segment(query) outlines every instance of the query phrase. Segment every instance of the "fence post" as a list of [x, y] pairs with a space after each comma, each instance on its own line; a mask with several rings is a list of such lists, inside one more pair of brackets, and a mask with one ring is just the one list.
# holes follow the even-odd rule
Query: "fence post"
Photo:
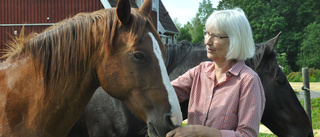
[[304, 91], [304, 96], [305, 94], [304, 101], [304, 107], [307, 114], [309, 118], [311, 124], [312, 124], [311, 111], [310, 95], [309, 77], [309, 74], [308, 67], [303, 67], [305, 68], [302, 68], [303, 86], [302, 88]]

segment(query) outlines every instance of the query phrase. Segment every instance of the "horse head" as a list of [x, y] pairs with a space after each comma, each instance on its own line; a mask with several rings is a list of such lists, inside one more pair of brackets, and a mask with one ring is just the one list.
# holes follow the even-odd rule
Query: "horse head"
[[265, 43], [256, 44], [256, 52], [254, 58], [246, 61], [246, 63], [258, 73], [262, 82], [264, 88], [267, 101], [261, 122], [271, 130], [275, 134], [279, 136], [289, 137], [306, 137], [313, 136], [312, 128], [306, 113], [302, 107], [287, 79], [285, 75], [277, 63], [276, 57], [276, 53], [274, 50], [280, 36], [281, 32], [279, 34]]
[[[96, 67], [96, 72], [98, 80], [105, 91], [110, 95], [124, 102], [134, 114], [147, 123], [150, 136], [165, 136], [166, 133], [176, 127], [181, 125], [182, 117], [177, 97], [173, 88], [171, 85], [163, 60], [164, 45], [153, 26], [149, 16], [148, 15], [151, 11], [151, 0], [146, 0], [139, 10], [131, 8], [129, 0], [119, 0], [115, 10], [117, 17], [113, 24], [115, 28], [110, 30], [114, 33], [106, 37], [112, 37], [110, 42], [101, 42], [107, 45], [105, 50], [104, 48]], [[103, 40], [103, 35], [99, 37]]]

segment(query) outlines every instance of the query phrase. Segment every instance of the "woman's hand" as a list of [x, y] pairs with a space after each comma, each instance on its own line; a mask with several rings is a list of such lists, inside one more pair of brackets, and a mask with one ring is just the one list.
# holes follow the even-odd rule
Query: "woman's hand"
[[190, 126], [180, 127], [179, 127], [171, 131], [166, 134], [166, 137], [221, 137], [221, 131], [213, 128], [207, 127], [200, 125], [188, 125]]

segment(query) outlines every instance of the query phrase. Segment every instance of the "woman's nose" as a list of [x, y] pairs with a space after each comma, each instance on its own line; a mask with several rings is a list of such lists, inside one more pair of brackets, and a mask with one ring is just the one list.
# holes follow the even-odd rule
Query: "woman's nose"
[[205, 37], [204, 41], [205, 45], [212, 45], [213, 43], [211, 39], [206, 39]]

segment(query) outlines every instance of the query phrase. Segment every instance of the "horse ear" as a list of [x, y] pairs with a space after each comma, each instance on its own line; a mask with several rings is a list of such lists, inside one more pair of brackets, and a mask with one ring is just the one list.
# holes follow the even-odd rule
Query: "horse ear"
[[273, 51], [277, 44], [280, 36], [282, 32], [280, 31], [275, 37], [271, 39], [266, 42], [265, 53], [266, 54], [268, 55]]
[[146, 0], [142, 3], [144, 4], [140, 7], [139, 11], [146, 14], [146, 15], [150, 15], [152, 6], [152, 0]]
[[119, 0], [117, 4], [116, 10], [118, 19], [120, 20], [122, 24], [126, 24], [130, 21], [131, 15], [131, 6], [129, 0]]

